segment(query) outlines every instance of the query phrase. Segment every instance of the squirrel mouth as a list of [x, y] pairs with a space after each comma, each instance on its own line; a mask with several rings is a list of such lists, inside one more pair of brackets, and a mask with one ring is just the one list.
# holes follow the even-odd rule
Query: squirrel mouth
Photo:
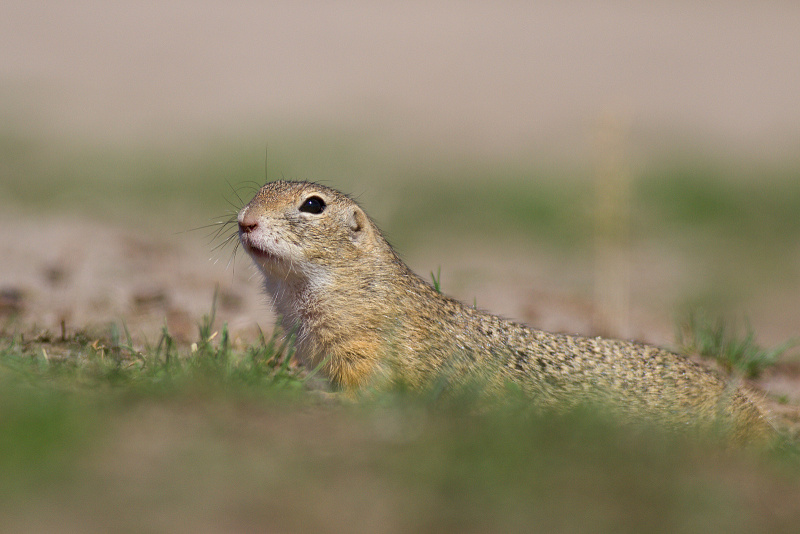
[[253, 257], [261, 262], [267, 263], [276, 263], [280, 261], [279, 257], [271, 253], [260, 248], [256, 247], [251, 244], [247, 243], [243, 243], [245, 250]]
[[266, 250], [251, 242], [247, 235], [240, 235], [240, 240], [244, 249], [255, 259], [262, 263], [275, 263], [280, 262], [280, 258], [274, 254]]

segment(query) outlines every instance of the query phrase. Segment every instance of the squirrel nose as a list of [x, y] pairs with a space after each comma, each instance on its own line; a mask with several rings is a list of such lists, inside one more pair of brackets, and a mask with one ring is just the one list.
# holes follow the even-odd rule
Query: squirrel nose
[[258, 226], [258, 222], [256, 217], [246, 213], [243, 217], [239, 217], [238, 224], [240, 232], [247, 234], [253, 232]]

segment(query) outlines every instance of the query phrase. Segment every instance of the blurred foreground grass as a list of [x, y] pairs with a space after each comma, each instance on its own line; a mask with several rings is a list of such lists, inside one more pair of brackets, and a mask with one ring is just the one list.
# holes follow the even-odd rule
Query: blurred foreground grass
[[356, 403], [309, 389], [308, 375], [288, 362], [288, 348], [274, 340], [236, 348], [207, 317], [192, 346], [175, 346], [167, 331], [156, 346], [132, 348], [121, 327], [102, 333], [27, 334], [3, 331], [0, 347], [0, 504], [4, 532], [171, 531], [472, 532], [505, 531], [580, 532], [794, 531], [800, 518], [800, 458], [792, 447], [770, 451], [739, 451], [725, 447], [711, 435], [682, 435], [644, 426], [624, 424], [595, 409], [557, 415], [538, 412], [519, 400], [488, 408], [464, 398], [439, 398], [400, 391], [377, 394]]

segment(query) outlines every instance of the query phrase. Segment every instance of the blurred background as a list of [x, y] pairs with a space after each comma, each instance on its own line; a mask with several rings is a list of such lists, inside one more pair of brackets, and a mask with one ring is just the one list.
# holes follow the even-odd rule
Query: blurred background
[[218, 285], [220, 314], [244, 337], [258, 324], [268, 331], [273, 320], [246, 257], [224, 244], [232, 227], [215, 237], [213, 223], [226, 220], [268, 179], [310, 179], [354, 194], [383, 229], [403, 257], [424, 277], [440, 268], [444, 291], [483, 308], [547, 329], [635, 338], [669, 346], [677, 317], [687, 309], [701, 308], [749, 320], [765, 343], [780, 342], [800, 331], [800, 62], [800, 8], [794, 2], [434, 2], [99, 2], [6, 1], [0, 8], [0, 235], [2, 309], [41, 327], [81, 326], [125, 319], [134, 335], [152, 339], [165, 320], [177, 335], [191, 338]]

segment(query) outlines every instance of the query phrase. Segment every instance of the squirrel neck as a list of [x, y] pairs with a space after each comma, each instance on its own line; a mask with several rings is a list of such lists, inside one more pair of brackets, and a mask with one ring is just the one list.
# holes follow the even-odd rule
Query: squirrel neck
[[[296, 335], [296, 348], [300, 359], [313, 362], [324, 356], [334, 346], [340, 346], [350, 341], [355, 345], [381, 351], [378, 345], [395, 336], [409, 320], [409, 315], [418, 311], [411, 305], [422, 297], [427, 298], [437, 294], [433, 288], [409, 269], [386, 242], [382, 242], [379, 250], [358, 258], [354, 263], [351, 257], [347, 266], [331, 265], [319, 269], [305, 265], [302, 271], [285, 277], [265, 276], [264, 287], [272, 297], [284, 331]], [[405, 307], [396, 303], [409, 303]]]

